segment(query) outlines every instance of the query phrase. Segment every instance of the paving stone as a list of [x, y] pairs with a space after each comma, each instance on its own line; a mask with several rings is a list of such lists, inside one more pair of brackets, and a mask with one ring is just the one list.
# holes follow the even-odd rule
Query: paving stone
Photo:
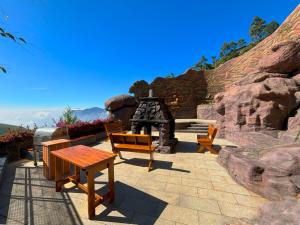
[[241, 205], [251, 207], [257, 207], [255, 208], [261, 207], [265, 202], [266, 204], [267, 200], [261, 197], [250, 196], [234, 194], [235, 199], [236, 199], [238, 204]]
[[165, 189], [166, 185], [166, 182], [160, 182], [154, 181], [147, 179], [143, 179], [141, 178], [137, 183], [136, 187], [141, 187], [157, 190], [161, 190]]
[[229, 216], [229, 217], [242, 218], [253, 219], [256, 215], [257, 217], [257, 209], [256, 209], [249, 207], [242, 206], [237, 204], [233, 204], [225, 202], [218, 202], [222, 215]]
[[190, 179], [182, 178], [182, 184], [186, 186], [198, 187], [202, 188], [213, 189], [212, 183], [209, 181], [202, 180], [196, 179]]
[[195, 187], [187, 186], [172, 184], [167, 184], [165, 190], [167, 192], [175, 193], [179, 193], [183, 194], [197, 197], [198, 196], [197, 192], [197, 188]]
[[237, 202], [232, 193], [229, 193], [220, 191], [210, 190], [206, 189], [198, 188], [198, 197], [200, 198], [204, 198], [216, 200], [221, 201], [232, 203], [237, 203]]
[[198, 225], [198, 215], [197, 210], [190, 209], [182, 207], [170, 205], [168, 205], [164, 210], [160, 216], [162, 218], [167, 220], [174, 221], [180, 223], [192, 225]]
[[214, 200], [195, 197], [182, 195], [180, 197], [180, 201], [179, 206], [192, 209], [218, 214], [221, 214], [217, 201]]
[[182, 178], [180, 177], [173, 177], [169, 176], [167, 179], [167, 183], [176, 184], [180, 184], [178, 185], [182, 184]]
[[149, 195], [154, 196], [159, 200], [163, 201], [169, 204], [175, 205], [179, 205], [180, 195], [181, 194], [169, 192], [164, 191], [160, 191], [151, 189], [145, 189], [146, 193]]
[[153, 217], [141, 214], [135, 214], [131, 223], [137, 225], [135, 224], [142, 225], [175, 225], [175, 222], [173, 221], [167, 220], [160, 218]]
[[131, 198], [133, 197], [127, 198], [125, 199], [117, 209], [126, 210], [132, 211], [136, 213], [139, 213], [155, 217], [160, 215], [161, 213], [167, 205], [167, 203], [158, 199], [154, 198], [156, 197], [148, 196], [150, 197], [145, 197], [144, 199], [138, 198]]
[[235, 219], [233, 218], [221, 215], [218, 215], [210, 213], [199, 211], [198, 210], [199, 224], [200, 225], [227, 225], [232, 223]]
[[213, 186], [215, 190], [220, 191], [232, 193], [244, 195], [250, 195], [249, 191], [243, 187], [238, 185], [230, 184], [223, 183], [217, 182], [212, 181]]

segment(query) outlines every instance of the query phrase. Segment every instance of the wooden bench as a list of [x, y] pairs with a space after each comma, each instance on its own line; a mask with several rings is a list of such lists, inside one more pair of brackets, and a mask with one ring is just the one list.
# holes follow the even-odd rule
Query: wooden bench
[[152, 164], [154, 160], [153, 155], [153, 154], [155, 150], [155, 146], [152, 145], [152, 138], [150, 135], [134, 134], [110, 133], [112, 134], [109, 135], [111, 141], [112, 149], [113, 152], [118, 154], [121, 159], [122, 159], [121, 151], [125, 151], [143, 153], [150, 154], [150, 160], [148, 166], [148, 173], [152, 168]]
[[110, 134], [113, 133], [126, 133], [122, 124], [122, 121], [118, 120], [114, 121], [112, 121], [104, 123], [104, 125], [107, 137], [109, 139]]
[[217, 133], [217, 128], [212, 125], [209, 125], [208, 128], [208, 134], [206, 135], [197, 135], [197, 141], [200, 146], [197, 152], [204, 153], [205, 149], [207, 149], [213, 154], [217, 154], [217, 151], [213, 149], [213, 141]]

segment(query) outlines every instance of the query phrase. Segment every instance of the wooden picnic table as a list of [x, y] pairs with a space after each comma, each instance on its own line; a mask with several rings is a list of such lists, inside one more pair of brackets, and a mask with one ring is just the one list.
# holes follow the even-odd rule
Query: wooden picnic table
[[[115, 194], [114, 187], [114, 161], [116, 154], [111, 153], [104, 151], [81, 145], [77, 145], [77, 146], [65, 148], [51, 152], [51, 153], [55, 158], [55, 172], [56, 192], [61, 191], [62, 187], [65, 183], [71, 182], [88, 194], [88, 211], [89, 219], [92, 219], [95, 215], [95, 209], [98, 205], [107, 200], [113, 203]], [[108, 187], [109, 191], [103, 196], [95, 194], [95, 184], [94, 177], [96, 173], [107, 168], [108, 168]], [[67, 176], [66, 178], [63, 178], [63, 161], [66, 161], [74, 165], [74, 175]], [[87, 181], [87, 187], [80, 183], [80, 170], [86, 171]]]

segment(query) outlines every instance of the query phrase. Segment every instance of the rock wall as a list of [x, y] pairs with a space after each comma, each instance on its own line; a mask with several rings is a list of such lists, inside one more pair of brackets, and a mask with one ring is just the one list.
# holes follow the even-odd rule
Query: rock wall
[[181, 75], [174, 78], [164, 78], [158, 77], [150, 84], [144, 81], [138, 81], [133, 84], [129, 91], [134, 94], [138, 98], [147, 96], [149, 89], [153, 89], [154, 96], [164, 98], [165, 102], [169, 108], [169, 109], [175, 118], [197, 118], [197, 105], [202, 103], [209, 98], [207, 91], [207, 82], [202, 70], [201, 71], [192, 70], [192, 69]]
[[[283, 137], [287, 135], [293, 138], [295, 137], [300, 126], [300, 117], [298, 113], [300, 108], [300, 86], [298, 80], [298, 71], [300, 68], [300, 42], [296, 41], [284, 42], [274, 45], [270, 54], [263, 56], [258, 63], [258, 72], [252, 73], [230, 85], [225, 92], [219, 93], [215, 95], [215, 109], [222, 116], [218, 119], [218, 123], [220, 130], [219, 135], [227, 138], [233, 141], [232, 137], [239, 136], [240, 132], [260, 132], [271, 135], [274, 137]], [[244, 144], [243, 136], [240, 136], [240, 143], [236, 144]]]
[[218, 162], [226, 168], [231, 176], [236, 182], [253, 191], [271, 200], [282, 200], [291, 197], [296, 198], [300, 191], [300, 144], [292, 144], [266, 148], [257, 147], [253, 149], [226, 148], [221, 151], [218, 157]]
[[221, 117], [216, 111], [214, 108], [213, 104], [202, 104], [197, 106], [197, 119], [215, 120], [216, 120], [220, 117]]
[[[274, 46], [280, 43], [288, 41], [300, 41], [300, 4], [287, 18], [277, 30], [271, 35], [262, 41], [253, 48], [247, 52], [242, 55], [231, 60], [226, 62], [214, 70], [208, 71], [204, 74], [208, 77], [208, 92], [213, 96], [218, 93], [226, 90], [228, 86], [229, 86], [236, 81], [247, 76], [252, 73], [257, 72], [257, 66], [262, 57], [269, 54], [273, 52]], [[280, 69], [275, 71], [281, 73]]]

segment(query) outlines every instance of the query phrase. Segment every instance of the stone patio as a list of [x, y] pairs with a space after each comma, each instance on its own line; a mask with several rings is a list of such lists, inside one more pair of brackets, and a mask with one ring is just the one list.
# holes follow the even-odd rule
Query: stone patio
[[[227, 173], [216, 161], [216, 156], [209, 153], [201, 154], [197, 153], [196, 134], [175, 133], [179, 141], [176, 154], [155, 154], [154, 171], [147, 172], [148, 155], [133, 153], [122, 153], [126, 160], [116, 159], [115, 164], [116, 199], [113, 205], [100, 205], [96, 210], [96, 218], [92, 220], [87, 220], [87, 195], [71, 185], [67, 184], [61, 193], [56, 193], [53, 181], [46, 180], [42, 174], [42, 166], [35, 168], [32, 161], [23, 160], [13, 164], [9, 164], [7, 169], [3, 176], [3, 181], [0, 187], [0, 224], [141, 224], [151, 224], [178, 225], [183, 224], [190, 225], [194, 224], [201, 225], [217, 225], [233, 223], [238, 224], [252, 220], [257, 214], [257, 209], [267, 201], [235, 183]], [[96, 179], [96, 192], [101, 193], [106, 190], [107, 170], [99, 173]], [[96, 148], [111, 151], [110, 143], [103, 141]], [[217, 139], [216, 143], [220, 145], [234, 145], [224, 140]]]

